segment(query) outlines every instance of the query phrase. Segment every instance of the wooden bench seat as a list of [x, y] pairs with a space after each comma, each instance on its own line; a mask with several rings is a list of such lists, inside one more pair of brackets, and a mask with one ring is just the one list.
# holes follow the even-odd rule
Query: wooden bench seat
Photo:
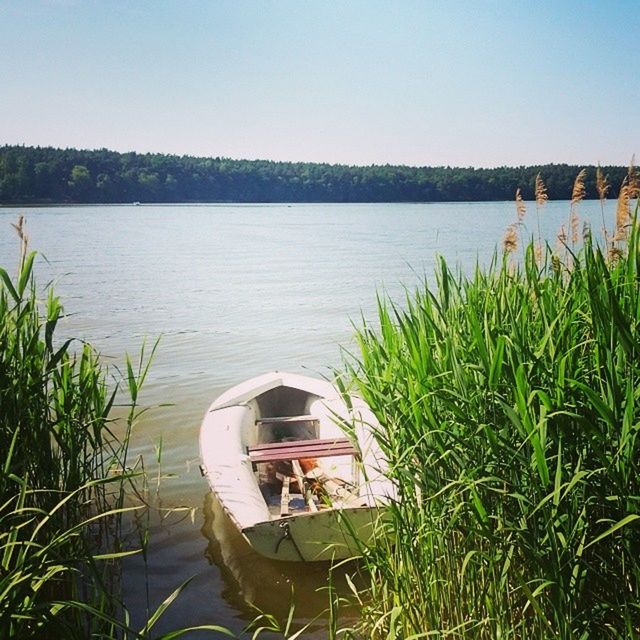
[[335, 438], [331, 439], [320, 439], [270, 443], [253, 446], [247, 449], [251, 460], [254, 464], [259, 463], [327, 457], [338, 456], [358, 456], [358, 452], [353, 446], [348, 438]]
[[310, 422], [317, 422], [320, 420], [318, 418], [312, 415], [300, 415], [298, 416], [291, 416], [271, 417], [261, 418], [256, 420], [256, 425], [276, 424], [287, 423]]

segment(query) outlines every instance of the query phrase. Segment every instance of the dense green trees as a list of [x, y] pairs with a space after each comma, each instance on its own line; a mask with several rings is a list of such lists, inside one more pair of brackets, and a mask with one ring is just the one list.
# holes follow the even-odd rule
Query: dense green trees
[[[573, 179], [582, 167], [560, 164], [526, 167], [503, 167], [492, 169], [392, 166], [353, 166], [306, 163], [237, 160], [156, 154], [118, 153], [103, 149], [94, 151], [6, 145], [0, 148], [0, 204], [11, 204], [72, 202], [81, 203], [158, 202], [344, 202], [479, 201], [512, 199], [517, 188], [521, 188], [524, 198], [532, 197], [535, 175], [541, 171], [551, 199], [570, 199]], [[609, 195], [613, 197], [626, 172], [625, 167], [603, 167], [613, 188]], [[587, 197], [595, 197], [595, 167], [588, 167]]]

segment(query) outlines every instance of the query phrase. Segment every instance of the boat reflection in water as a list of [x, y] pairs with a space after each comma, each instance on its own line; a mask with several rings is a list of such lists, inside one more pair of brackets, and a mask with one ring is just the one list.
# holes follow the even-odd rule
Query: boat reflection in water
[[[305, 623], [317, 617], [312, 629], [325, 635], [311, 635], [302, 637], [326, 637], [326, 632], [321, 632], [328, 620], [329, 595], [328, 588], [330, 570], [334, 597], [354, 598], [345, 578], [348, 574], [357, 586], [359, 581], [356, 575], [359, 566], [354, 560], [331, 569], [330, 562], [290, 562], [271, 560], [255, 552], [232, 522], [213, 493], [209, 491], [204, 500], [204, 522], [201, 532], [208, 541], [205, 555], [209, 562], [219, 567], [226, 587], [222, 595], [227, 602], [236, 608], [245, 611], [254, 607], [281, 620], [286, 620], [292, 601], [295, 606], [295, 620], [300, 623]], [[340, 604], [340, 620], [342, 624], [348, 624], [356, 619], [357, 608]]]

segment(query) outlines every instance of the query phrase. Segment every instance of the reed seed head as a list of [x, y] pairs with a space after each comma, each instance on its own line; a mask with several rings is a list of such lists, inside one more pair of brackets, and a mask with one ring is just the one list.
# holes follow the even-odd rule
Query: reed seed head
[[613, 239], [615, 241], [623, 240], [626, 236], [627, 229], [630, 223], [630, 190], [627, 175], [621, 185], [617, 202], [616, 213], [616, 220], [615, 233]]
[[636, 167], [635, 166], [635, 155], [633, 155], [628, 169], [627, 178], [628, 192], [628, 196], [629, 200], [636, 199], [640, 196], [640, 176]]
[[503, 240], [503, 248], [505, 252], [510, 253], [514, 252], [517, 248], [518, 244], [517, 225], [514, 223], [508, 226], [505, 233]]
[[523, 200], [521, 193], [521, 188], [517, 188], [515, 196], [516, 210], [518, 222], [522, 222], [526, 214], [526, 206]]
[[574, 206], [584, 199], [586, 192], [585, 185], [586, 169], [583, 168], [578, 174], [575, 179], [572, 192], [571, 205]]
[[542, 244], [540, 240], [538, 240], [535, 245], [534, 250], [534, 255], [535, 261], [537, 266], [542, 266], [543, 260], [543, 253]]
[[602, 170], [599, 163], [596, 170], [596, 187], [600, 201], [603, 203], [607, 196], [610, 186], [607, 177]]
[[28, 244], [29, 237], [26, 233], [25, 228], [26, 220], [24, 215], [20, 214], [16, 223], [11, 223], [17, 233], [20, 240], [20, 265], [23, 264], [27, 254]]
[[567, 234], [566, 229], [564, 225], [561, 225], [557, 235], [557, 239], [559, 244], [560, 249], [561, 248], [565, 245], [566, 245], [567, 239]]
[[584, 198], [586, 194], [585, 183], [586, 169], [582, 169], [578, 174], [575, 179], [572, 191], [571, 205], [570, 222], [572, 243], [574, 244], [578, 242], [579, 228], [579, 219], [577, 211], [577, 206]]
[[547, 190], [539, 172], [535, 179], [535, 196], [536, 206], [540, 207], [544, 206], [548, 199]]
[[571, 235], [572, 243], [575, 244], [577, 243], [579, 234], [579, 217], [577, 213], [577, 209], [575, 206], [572, 210], [570, 224], [571, 222]]
[[610, 263], [614, 263], [624, 257], [624, 252], [618, 247], [614, 245], [609, 247], [607, 255], [608, 260]]

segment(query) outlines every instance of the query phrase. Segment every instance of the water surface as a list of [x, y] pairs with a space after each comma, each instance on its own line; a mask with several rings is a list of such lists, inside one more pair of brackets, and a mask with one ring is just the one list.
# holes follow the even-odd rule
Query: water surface
[[[147, 405], [172, 404], [154, 409], [135, 427], [133, 455], [142, 454], [155, 475], [155, 449], [162, 439], [162, 474], [170, 476], [148, 490], [158, 508], [184, 507], [180, 513], [156, 510], [150, 520], [152, 540], [148, 567], [137, 557], [126, 564], [124, 585], [127, 600], [137, 619], [142, 619], [147, 600], [146, 579], [153, 608], [183, 580], [197, 576], [167, 614], [159, 630], [178, 625], [219, 622], [238, 631], [255, 615], [248, 602], [280, 615], [287, 610], [293, 584], [298, 618], [309, 620], [326, 606], [326, 595], [315, 591], [326, 584], [326, 568], [273, 563], [253, 555], [212, 500], [198, 469], [197, 437], [200, 419], [210, 402], [225, 388], [273, 368], [324, 376], [341, 363], [341, 348], [352, 349], [353, 322], [375, 317], [376, 291], [385, 291], [397, 301], [426, 276], [430, 280], [438, 254], [468, 270], [478, 261], [487, 262], [515, 214], [513, 202], [437, 204], [387, 204], [92, 206], [37, 208], [25, 210], [31, 246], [43, 254], [36, 267], [40, 285], [52, 278], [69, 314], [60, 327], [63, 334], [90, 340], [114, 366], [121, 363], [124, 352], [136, 354], [144, 340], [162, 339], [142, 398]], [[21, 210], [0, 208], [0, 265], [11, 269], [17, 262], [18, 243], [10, 225]], [[569, 205], [549, 202], [540, 216], [541, 233], [553, 243], [560, 224], [566, 223]], [[603, 225], [599, 202], [583, 202], [579, 214], [597, 230]], [[537, 233], [536, 209], [530, 206], [525, 233]], [[614, 203], [608, 203], [606, 217], [613, 221]], [[325, 637], [321, 630], [310, 636]]]

